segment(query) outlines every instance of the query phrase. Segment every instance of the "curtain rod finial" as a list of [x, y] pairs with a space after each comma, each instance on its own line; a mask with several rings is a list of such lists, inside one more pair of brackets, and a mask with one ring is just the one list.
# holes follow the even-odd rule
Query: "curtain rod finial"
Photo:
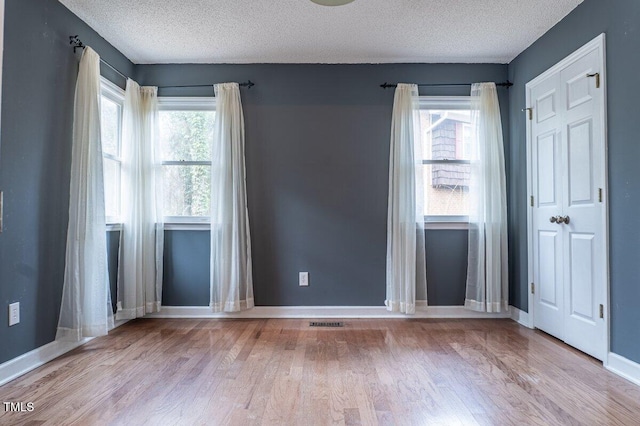
[[251, 80], [246, 81], [248, 82], [240, 83], [239, 86], [242, 87], [247, 87], [249, 89], [255, 85]]
[[82, 42], [78, 37], [78, 35], [72, 35], [74, 36], [69, 36], [70, 41], [70, 45], [74, 46], [73, 47], [74, 53], [76, 53], [76, 50], [79, 48], [83, 49], [85, 46]]

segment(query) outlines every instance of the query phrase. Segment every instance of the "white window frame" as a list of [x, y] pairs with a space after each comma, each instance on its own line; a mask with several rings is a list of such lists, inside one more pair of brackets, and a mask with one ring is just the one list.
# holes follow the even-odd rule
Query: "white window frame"
[[[420, 96], [419, 99], [420, 110], [442, 109], [451, 110], [471, 110], [472, 96]], [[425, 228], [430, 229], [468, 229], [469, 215], [424, 215]], [[470, 160], [429, 160], [423, 159], [421, 164], [470, 164]]]
[[[158, 105], [159, 111], [216, 111], [216, 97], [158, 97]], [[210, 216], [164, 216], [165, 229], [172, 230], [186, 230], [209, 229], [210, 225]], [[187, 166], [207, 165], [211, 167], [211, 161], [162, 161], [162, 166], [170, 166], [174, 165]]]
[[124, 90], [112, 82], [101, 76], [100, 81], [100, 92], [101, 96], [106, 98], [120, 106], [120, 113], [118, 121], [119, 132], [118, 133], [118, 148], [119, 156], [115, 156], [111, 154], [103, 152], [103, 157], [118, 162], [120, 165], [120, 183], [119, 187], [120, 197], [120, 216], [109, 216], [104, 218], [107, 225], [107, 230], [117, 230], [121, 226], [122, 220], [122, 164], [122, 142], [123, 120], [123, 114], [125, 94]]

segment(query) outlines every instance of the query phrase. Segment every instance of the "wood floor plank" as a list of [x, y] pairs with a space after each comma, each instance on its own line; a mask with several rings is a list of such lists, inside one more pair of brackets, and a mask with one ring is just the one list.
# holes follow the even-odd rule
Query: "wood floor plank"
[[375, 425], [427, 424], [432, 425], [640, 425], [640, 388], [605, 370], [600, 363], [543, 333], [524, 328], [509, 320], [354, 320], [343, 320], [344, 328], [311, 328], [307, 320], [260, 319], [238, 320], [180, 320], [138, 319], [57, 359], [0, 388], [0, 400], [10, 402], [33, 402], [35, 409], [30, 412], [0, 411], [0, 425], [131, 425], [156, 424], [185, 425]]

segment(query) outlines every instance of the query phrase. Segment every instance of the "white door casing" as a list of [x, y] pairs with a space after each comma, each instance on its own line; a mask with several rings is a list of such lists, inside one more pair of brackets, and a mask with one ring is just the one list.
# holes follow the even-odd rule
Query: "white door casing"
[[[528, 122], [527, 141], [528, 185], [535, 205], [529, 208], [529, 278], [535, 285], [535, 293], [530, 292], [529, 311], [534, 326], [603, 361], [608, 351], [608, 237], [606, 191], [606, 108], [604, 45], [605, 38], [603, 34], [527, 84], [527, 103], [533, 110], [533, 120]], [[549, 221], [553, 217], [562, 219], [560, 224]], [[562, 222], [568, 217], [569, 223]]]

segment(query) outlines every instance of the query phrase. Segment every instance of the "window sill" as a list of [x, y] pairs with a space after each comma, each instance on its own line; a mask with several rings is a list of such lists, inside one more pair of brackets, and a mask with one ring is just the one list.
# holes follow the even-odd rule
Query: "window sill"
[[450, 222], [442, 221], [438, 222], [434, 221], [428, 221], [430, 222], [425, 222], [424, 227], [427, 230], [469, 230], [468, 222]]
[[122, 224], [120, 223], [107, 223], [106, 226], [106, 231], [108, 232], [117, 231], [121, 231], [122, 229]]
[[[194, 231], [192, 230], [201, 231], [210, 231], [210, 223], [164, 223], [164, 230], [175, 231], [183, 230]], [[106, 231], [111, 232], [122, 231], [122, 223], [107, 223], [106, 226]]]
[[164, 230], [167, 231], [209, 231], [211, 228], [210, 223], [176, 223], [166, 222], [164, 225]]

